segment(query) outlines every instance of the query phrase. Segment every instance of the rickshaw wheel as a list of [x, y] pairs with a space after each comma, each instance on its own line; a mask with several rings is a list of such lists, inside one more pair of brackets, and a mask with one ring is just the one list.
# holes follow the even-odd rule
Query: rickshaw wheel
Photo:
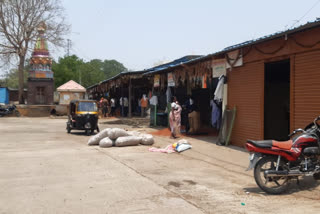
[[92, 131], [88, 129], [86, 130], [85, 131], [86, 135], [89, 136], [90, 135], [90, 131]]

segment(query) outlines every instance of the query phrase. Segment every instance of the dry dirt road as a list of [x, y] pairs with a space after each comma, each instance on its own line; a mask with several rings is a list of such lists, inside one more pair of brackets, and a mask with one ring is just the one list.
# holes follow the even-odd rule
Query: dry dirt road
[[[319, 183], [310, 178], [304, 179], [299, 186], [293, 183], [289, 193], [278, 196], [266, 195], [258, 189], [250, 172], [245, 172], [249, 155], [241, 149], [233, 147], [219, 147], [212, 143], [215, 139], [211, 137], [193, 138], [187, 138], [193, 145], [193, 149], [180, 153], [166, 154], [149, 152], [147, 146], [101, 148], [86, 146], [89, 137], [80, 132], [67, 134], [65, 128], [66, 119], [34, 118], [0, 118], [0, 213], [154, 213], [314, 213], [320, 210], [320, 190]], [[136, 126], [129, 126], [116, 121], [101, 120], [100, 129], [108, 127], [121, 127], [149, 132], [153, 129]], [[174, 142], [166, 137], [157, 136], [155, 146], [162, 147]]]

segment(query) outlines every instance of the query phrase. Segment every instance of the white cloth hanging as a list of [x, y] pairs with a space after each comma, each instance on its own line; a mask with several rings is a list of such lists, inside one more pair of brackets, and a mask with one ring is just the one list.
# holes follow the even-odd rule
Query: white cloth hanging
[[214, 94], [214, 100], [216, 100], [220, 102], [222, 102], [223, 98], [224, 88], [224, 75], [223, 75], [219, 77], [219, 81], [215, 91]]
[[150, 102], [151, 105], [158, 105], [158, 100], [157, 96], [152, 96], [149, 102]]

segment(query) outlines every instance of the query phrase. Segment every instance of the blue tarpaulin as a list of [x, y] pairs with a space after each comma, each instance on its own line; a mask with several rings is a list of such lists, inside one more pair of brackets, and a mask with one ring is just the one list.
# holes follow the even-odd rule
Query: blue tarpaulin
[[9, 104], [9, 92], [8, 88], [4, 87], [0, 87], [0, 103]]

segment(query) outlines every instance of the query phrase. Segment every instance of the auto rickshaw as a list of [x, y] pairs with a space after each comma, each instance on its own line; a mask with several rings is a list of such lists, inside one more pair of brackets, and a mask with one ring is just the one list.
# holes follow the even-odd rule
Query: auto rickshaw
[[98, 121], [98, 106], [96, 101], [90, 100], [72, 100], [69, 105], [69, 112], [68, 116], [67, 127], [66, 128], [68, 133], [70, 133], [72, 129], [81, 130], [85, 130], [86, 135], [90, 135], [90, 133], [93, 134], [95, 129], [99, 132]]

